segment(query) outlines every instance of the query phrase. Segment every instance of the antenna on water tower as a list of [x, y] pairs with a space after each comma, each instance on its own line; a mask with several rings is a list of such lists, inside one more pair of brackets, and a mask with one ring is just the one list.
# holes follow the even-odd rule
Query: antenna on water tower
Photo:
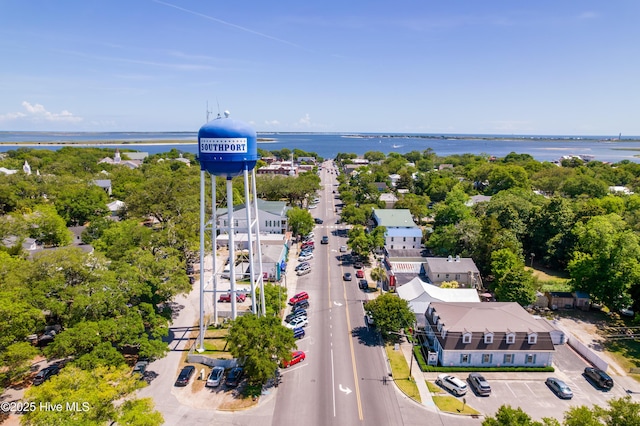
[[[260, 285], [260, 301], [261, 315], [265, 314], [264, 282], [259, 232], [255, 166], [258, 159], [257, 148], [257, 133], [245, 123], [229, 118], [229, 112], [224, 110], [224, 117], [220, 116], [202, 126], [198, 133], [198, 158], [201, 168], [200, 203], [200, 329], [198, 351], [204, 351], [204, 335], [205, 331], [204, 316], [205, 268], [205, 235], [207, 230], [211, 232], [212, 273], [211, 278], [212, 289], [207, 291], [213, 293], [213, 311], [214, 323], [218, 321], [217, 310], [217, 293], [228, 294], [231, 305], [231, 319], [235, 319], [237, 315], [236, 302], [243, 300], [236, 289], [236, 248], [235, 235], [239, 226], [242, 233], [246, 225], [252, 312], [257, 315], [256, 285]], [[232, 177], [244, 175], [246, 224], [240, 218], [234, 218]], [[218, 234], [228, 233], [228, 274], [217, 272], [216, 257]], [[216, 176], [225, 177], [227, 193], [227, 207], [226, 220], [223, 214], [216, 214]], [[205, 208], [207, 201], [205, 195], [205, 182], [207, 172], [211, 177], [211, 215], [208, 221], [205, 215]], [[249, 171], [252, 171], [251, 194], [249, 183]], [[219, 285], [226, 287], [228, 277], [228, 289], [218, 290]], [[254, 248], [258, 260], [254, 262]], [[245, 278], [245, 270], [239, 272]]]

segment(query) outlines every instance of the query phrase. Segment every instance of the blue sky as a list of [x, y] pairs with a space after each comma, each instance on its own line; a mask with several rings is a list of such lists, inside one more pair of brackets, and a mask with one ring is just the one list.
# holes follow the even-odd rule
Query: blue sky
[[259, 131], [377, 132], [590, 135], [640, 135], [640, 2], [635, 0], [607, 1], [432, 1], [428, 0], [276, 1], [203, 1], [187, 0], [85, 1], [0, 0], [0, 130], [87, 131], [197, 131], [206, 121], [207, 101], [213, 118], [218, 111], [229, 110], [234, 118], [251, 123]]

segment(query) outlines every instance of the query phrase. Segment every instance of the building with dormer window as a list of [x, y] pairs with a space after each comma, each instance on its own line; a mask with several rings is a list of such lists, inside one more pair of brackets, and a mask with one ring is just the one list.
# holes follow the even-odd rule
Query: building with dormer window
[[431, 302], [425, 314], [426, 325], [425, 330], [430, 345], [437, 354], [439, 366], [476, 367], [546, 367], [552, 364], [554, 347], [550, 333], [547, 328], [515, 302]]

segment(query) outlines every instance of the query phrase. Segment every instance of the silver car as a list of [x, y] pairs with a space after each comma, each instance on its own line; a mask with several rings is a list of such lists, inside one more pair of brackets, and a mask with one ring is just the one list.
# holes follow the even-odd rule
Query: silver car
[[552, 377], [548, 377], [545, 382], [550, 389], [560, 398], [565, 399], [570, 399], [573, 397], [573, 393], [571, 389], [562, 380]]
[[206, 384], [207, 387], [216, 387], [220, 385], [224, 376], [224, 368], [219, 366], [215, 366], [212, 370], [207, 379]]

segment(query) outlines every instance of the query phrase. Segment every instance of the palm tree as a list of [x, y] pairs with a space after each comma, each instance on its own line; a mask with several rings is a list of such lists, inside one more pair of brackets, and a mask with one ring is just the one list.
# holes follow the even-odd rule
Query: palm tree
[[386, 281], [387, 278], [386, 269], [381, 266], [378, 266], [372, 269], [370, 274], [372, 279], [376, 281], [377, 285], [377, 287], [381, 287], [380, 283]]

